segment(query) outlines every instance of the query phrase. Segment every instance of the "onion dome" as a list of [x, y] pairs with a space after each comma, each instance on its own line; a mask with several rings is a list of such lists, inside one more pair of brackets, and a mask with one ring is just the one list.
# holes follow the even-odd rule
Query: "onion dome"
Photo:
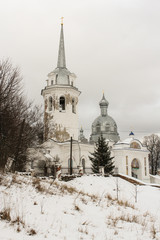
[[103, 96], [100, 102], [99, 103], [100, 107], [103, 106], [101, 107], [105, 106], [108, 107], [109, 103], [105, 98], [104, 93], [103, 92]]
[[130, 136], [134, 136], [134, 133], [131, 131], [129, 135]]
[[120, 138], [119, 139], [119, 135], [117, 131], [117, 127], [116, 123], [113, 118], [108, 115], [107, 111], [109, 103], [105, 98], [104, 93], [103, 96], [99, 104], [100, 106], [101, 111], [101, 115], [96, 118], [92, 124], [92, 133], [90, 139], [91, 142], [97, 142], [97, 141], [101, 134], [102, 134], [104, 138], [110, 140], [108, 141], [118, 142]]

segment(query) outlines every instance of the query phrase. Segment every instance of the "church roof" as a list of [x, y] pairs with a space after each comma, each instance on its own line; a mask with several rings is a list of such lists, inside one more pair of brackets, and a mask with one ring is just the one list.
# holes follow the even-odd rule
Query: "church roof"
[[56, 80], [56, 84], [59, 85], [70, 85], [70, 77], [75, 80], [76, 76], [75, 74], [70, 72], [66, 67], [65, 49], [64, 42], [63, 24], [62, 22], [61, 24], [60, 39], [59, 43], [58, 58], [57, 64], [57, 68], [56, 68], [48, 75], [55, 75]]
[[129, 135], [130, 136], [134, 136], [134, 133], [131, 131]]
[[63, 23], [61, 23], [61, 28], [60, 37], [59, 48], [58, 57], [57, 68], [66, 68], [65, 52], [64, 41], [63, 27]]
[[108, 115], [106, 116], [101, 116], [101, 115], [95, 119], [92, 125], [94, 126], [98, 124], [103, 125], [101, 124], [105, 125], [109, 124], [107, 125], [112, 125], [112, 126], [116, 125], [116, 124], [113, 118]]
[[108, 139], [112, 141], [117, 142], [119, 139], [119, 135], [117, 131], [117, 127], [116, 123], [113, 118], [108, 115], [107, 110], [109, 103], [105, 98], [104, 93], [102, 97], [102, 98], [99, 104], [100, 106], [101, 111], [101, 115], [99, 116], [93, 121], [92, 126], [92, 132], [90, 140], [96, 142], [97, 140], [101, 133], [105, 139]]
[[108, 106], [109, 104], [109, 102], [105, 99], [104, 92], [101, 100], [99, 103], [100, 106]]

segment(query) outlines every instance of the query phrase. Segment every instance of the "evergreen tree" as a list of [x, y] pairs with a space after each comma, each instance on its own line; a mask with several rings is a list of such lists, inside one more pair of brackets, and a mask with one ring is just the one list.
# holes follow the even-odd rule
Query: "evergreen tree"
[[114, 166], [115, 168], [113, 161], [112, 163], [112, 159], [115, 157], [111, 157], [111, 152], [109, 148], [108, 143], [107, 144], [104, 137], [103, 139], [102, 133], [101, 135], [98, 139], [94, 152], [95, 153], [91, 153], [92, 156], [89, 156], [90, 161], [91, 159], [92, 165], [92, 171], [95, 173], [99, 173], [99, 167], [102, 166], [104, 167], [104, 172], [107, 174], [112, 174], [113, 172]]

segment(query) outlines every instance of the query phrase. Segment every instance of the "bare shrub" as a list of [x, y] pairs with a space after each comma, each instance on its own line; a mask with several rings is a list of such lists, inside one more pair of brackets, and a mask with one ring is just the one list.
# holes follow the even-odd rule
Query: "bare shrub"
[[81, 190], [80, 192], [79, 190], [79, 194], [83, 196], [86, 194]]
[[98, 198], [98, 196], [93, 194], [94, 195], [90, 195], [91, 198], [93, 202], [97, 202]]
[[87, 235], [88, 235], [88, 231], [87, 227], [83, 228], [82, 227], [77, 229], [79, 230], [78, 231]]
[[71, 194], [76, 193], [77, 193], [77, 191], [74, 187], [65, 185], [62, 185], [60, 188], [62, 192], [66, 191]]
[[83, 197], [82, 196], [81, 201], [86, 205], [87, 204], [87, 200]]
[[149, 216], [150, 215], [148, 211], [147, 211], [142, 215], [145, 217]]
[[38, 178], [33, 178], [32, 183], [35, 188], [40, 192], [44, 192], [45, 190], [46, 189], [42, 187], [41, 184], [41, 180]]
[[151, 230], [152, 239], [155, 239], [156, 237], [156, 229], [154, 225], [154, 223], [151, 227], [151, 228], [150, 232]]
[[38, 185], [40, 183], [40, 179], [35, 177], [32, 179], [32, 182], [33, 186]]
[[78, 205], [75, 205], [74, 207], [76, 211], [81, 211], [81, 210]]
[[1, 184], [3, 179], [1, 175], [0, 178], [0, 186]]
[[12, 221], [11, 220], [11, 209], [9, 208], [5, 208], [4, 210], [0, 212], [0, 216], [2, 220]]
[[14, 174], [12, 176], [12, 183], [19, 183], [21, 182], [17, 180], [17, 176], [18, 175]]
[[40, 203], [41, 213], [42, 214], [44, 214], [44, 200], [42, 199]]
[[131, 205], [128, 201], [117, 200], [119, 201], [117, 201], [118, 205], [126, 207], [131, 207], [129, 208], [135, 209], [135, 207], [132, 203]]
[[20, 224], [22, 224], [24, 227], [24, 221], [19, 217], [21, 216], [17, 216], [12, 222], [13, 224], [16, 223], [19, 225]]
[[112, 200], [114, 200], [110, 194], [108, 194], [107, 193], [106, 198], [111, 201]]
[[35, 235], [38, 233], [32, 228], [28, 231], [28, 233], [30, 236]]
[[18, 224], [17, 231], [18, 232], [22, 231], [21, 230], [19, 225]]

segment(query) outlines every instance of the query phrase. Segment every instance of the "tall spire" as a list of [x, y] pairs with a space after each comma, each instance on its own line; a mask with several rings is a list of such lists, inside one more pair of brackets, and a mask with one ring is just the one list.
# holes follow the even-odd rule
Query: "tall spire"
[[66, 68], [65, 53], [64, 42], [63, 27], [63, 18], [61, 18], [61, 29], [60, 38], [59, 47], [58, 58], [57, 67], [60, 68]]

